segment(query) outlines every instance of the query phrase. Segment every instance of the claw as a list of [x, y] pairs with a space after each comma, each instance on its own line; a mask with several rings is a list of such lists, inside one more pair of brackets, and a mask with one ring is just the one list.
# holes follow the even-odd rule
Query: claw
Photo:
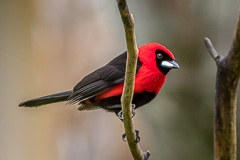
[[144, 160], [148, 160], [150, 156], [150, 152], [148, 151], [143, 153], [144, 157]]
[[139, 131], [137, 130], [135, 130], [136, 134], [136, 138], [135, 142], [137, 143], [141, 141], [140, 140]]
[[117, 115], [120, 120], [123, 121], [124, 118], [123, 117], [122, 110], [120, 110]]
[[126, 134], [125, 132], [122, 136], [122, 140], [125, 142], [127, 142], [126, 138], [125, 140], [126, 136]]
[[[137, 130], [135, 130], [136, 136], [135, 142], [137, 143], [141, 141], [140, 140], [139, 131]], [[125, 132], [122, 136], [122, 140], [125, 142], [127, 142], [126, 138], [126, 134]]]
[[135, 115], [136, 113], [135, 110], [135, 106], [136, 108], [135, 104], [132, 104], [132, 117], [131, 117], [132, 119]]
[[[120, 110], [117, 115], [120, 120], [123, 121], [124, 117], [123, 116], [122, 110]], [[136, 113], [135, 110], [135, 106], [136, 108], [135, 104], [132, 104], [132, 117], [131, 117], [132, 119], [135, 115]]]

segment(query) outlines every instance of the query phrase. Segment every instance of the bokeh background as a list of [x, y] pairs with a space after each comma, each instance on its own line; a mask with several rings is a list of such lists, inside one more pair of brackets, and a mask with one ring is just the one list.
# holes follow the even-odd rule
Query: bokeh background
[[[115, 0], [0, 0], [0, 159], [6, 160], [113, 160], [132, 159], [127, 143], [121, 141], [121, 136], [124, 132], [123, 125], [113, 114], [102, 111], [78, 112], [76, 106], [65, 106], [64, 103], [54, 104], [38, 108], [19, 108], [18, 104], [22, 101], [32, 98], [71, 89], [86, 75], [97, 68], [102, 66], [119, 54], [126, 50], [124, 31]], [[174, 54], [182, 69], [171, 71], [168, 75], [166, 83], [154, 101], [139, 110], [134, 118], [136, 126], [140, 131], [142, 150], [151, 150], [151, 159], [172, 160], [213, 160], [213, 113], [216, 66], [206, 49], [203, 42], [204, 37], [208, 36], [213, 42], [216, 48], [222, 55], [226, 55], [232, 40], [240, 4], [239, 0], [181, 0], [128, 0], [131, 11], [134, 15], [136, 23], [136, 35], [139, 46], [149, 42], [158, 42], [168, 47]]]

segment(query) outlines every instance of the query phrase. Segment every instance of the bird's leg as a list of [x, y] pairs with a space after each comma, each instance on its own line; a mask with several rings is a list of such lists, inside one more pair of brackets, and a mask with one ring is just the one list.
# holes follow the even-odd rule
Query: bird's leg
[[[139, 131], [137, 130], [135, 130], [136, 136], [136, 140], [135, 141], [136, 143], [140, 142], [140, 140]], [[135, 115], [136, 114], [135, 109], [136, 105], [134, 104], [132, 104], [132, 117], [131, 117], [132, 119]], [[122, 122], [124, 118], [123, 116], [122, 111], [122, 110], [120, 110], [117, 115], [118, 115], [119, 118]], [[126, 134], [125, 132], [122, 136], [122, 140], [125, 142], [128, 142], [124, 139], [126, 138]]]
[[[122, 121], [123, 121], [124, 117], [123, 118], [122, 108], [117, 114], [118, 118]], [[135, 110], [135, 106], [136, 108], [135, 104], [132, 104], [132, 119], [135, 115], [136, 113]]]
[[[121, 109], [117, 114], [116, 112], [116, 114], [121, 121], [123, 122], [124, 118], [123, 116], [122, 109], [120, 104], [116, 105], [111, 106], [111, 109]], [[136, 139], [135, 141], [137, 144], [140, 140], [139, 131], [137, 130], [135, 130], [136, 135]], [[132, 119], [135, 115], [136, 114], [135, 109], [136, 105], [134, 104], [132, 104], [132, 117], [131, 117]], [[126, 138], [126, 134], [125, 132], [122, 136], [122, 140], [125, 142], [128, 142], [124, 139]]]
[[[136, 143], [140, 142], [140, 140], [139, 131], [137, 130], [135, 130], [136, 136], [136, 140], [135, 141]], [[124, 139], [126, 138], [126, 134], [125, 132], [122, 136], [122, 140], [125, 142], [128, 142]]]

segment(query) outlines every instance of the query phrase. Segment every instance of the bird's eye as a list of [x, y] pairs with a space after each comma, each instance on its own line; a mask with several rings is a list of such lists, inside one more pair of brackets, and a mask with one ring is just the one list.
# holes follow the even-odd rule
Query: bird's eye
[[158, 59], [162, 59], [163, 57], [164, 56], [160, 53], [158, 53], [157, 56]]

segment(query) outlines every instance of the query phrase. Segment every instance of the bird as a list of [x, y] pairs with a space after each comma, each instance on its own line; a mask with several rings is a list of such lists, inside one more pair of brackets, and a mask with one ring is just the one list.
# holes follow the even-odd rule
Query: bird
[[[79, 83], [77, 83], [73, 89], [68, 91], [62, 92], [28, 100], [19, 104], [19, 107], [37, 107], [48, 104], [67, 101], [66, 105], [67, 104], [78, 104], [79, 106], [78, 111], [88, 110], [103, 109], [107, 111], [115, 113], [123, 121], [121, 103], [121, 96], [123, 91], [125, 75], [127, 55], [127, 51], [124, 52], [102, 67], [85, 76]], [[135, 109], [145, 105], [154, 99], [161, 89], [166, 79], [167, 73], [172, 69], [178, 69], [179, 67], [178, 63], [175, 60], [174, 56], [171, 51], [164, 46], [158, 43], [148, 43], [139, 47], [138, 50], [139, 50], [136, 68], [135, 82], [134, 87], [134, 92], [132, 101], [133, 117], [135, 114]]]

